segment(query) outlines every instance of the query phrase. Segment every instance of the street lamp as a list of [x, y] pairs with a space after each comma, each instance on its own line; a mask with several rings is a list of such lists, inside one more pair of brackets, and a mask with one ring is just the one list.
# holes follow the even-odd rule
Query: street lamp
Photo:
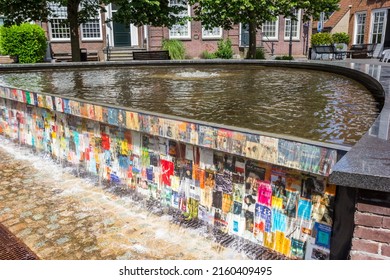
[[290, 30], [289, 45], [289, 57], [293, 56], [292, 55], [292, 20], [290, 16]]
[[292, 22], [292, 17], [294, 10], [295, 9], [291, 9], [290, 22], [290, 30], [289, 45], [289, 57], [292, 57], [292, 32], [293, 30], [292, 25], [293, 27]]

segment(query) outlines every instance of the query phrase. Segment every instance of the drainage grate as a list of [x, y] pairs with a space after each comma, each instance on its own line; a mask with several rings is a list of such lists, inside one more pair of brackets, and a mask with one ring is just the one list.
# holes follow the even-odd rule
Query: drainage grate
[[39, 259], [35, 253], [34, 253], [23, 243], [14, 235], [6, 228], [0, 223], [0, 260], [37, 260]]

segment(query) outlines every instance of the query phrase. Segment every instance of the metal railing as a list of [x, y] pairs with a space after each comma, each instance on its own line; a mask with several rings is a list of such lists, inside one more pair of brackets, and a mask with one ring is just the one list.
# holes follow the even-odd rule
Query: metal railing
[[108, 33], [106, 36], [106, 49], [107, 61], [110, 61], [111, 51], [111, 49], [109, 41], [111, 40], [109, 40], [110, 38]]

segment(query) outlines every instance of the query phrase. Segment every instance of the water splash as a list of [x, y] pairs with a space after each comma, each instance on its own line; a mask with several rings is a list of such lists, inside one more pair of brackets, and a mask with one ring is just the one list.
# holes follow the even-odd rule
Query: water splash
[[190, 78], [188, 79], [195, 78], [208, 78], [219, 77], [220, 75], [220, 74], [213, 72], [208, 72], [196, 70], [195, 72], [186, 72], [176, 73], [176, 76], [183, 78]]

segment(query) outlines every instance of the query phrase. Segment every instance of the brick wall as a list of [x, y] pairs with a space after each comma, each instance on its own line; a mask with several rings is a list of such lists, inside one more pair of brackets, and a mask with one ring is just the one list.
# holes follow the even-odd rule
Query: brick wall
[[359, 201], [356, 206], [354, 235], [352, 241], [352, 246], [350, 255], [352, 260], [390, 260], [390, 208], [387, 206], [381, 206]]
[[[233, 30], [223, 30], [222, 38], [216, 39], [202, 39], [202, 27], [200, 22], [191, 22], [191, 39], [182, 40], [186, 50], [186, 56], [189, 58], [197, 58], [201, 57], [202, 52], [206, 50], [209, 52], [215, 52], [217, 48], [218, 41], [223, 38], [230, 38], [232, 42], [232, 47], [235, 54], [240, 54], [239, 45], [239, 26], [234, 26]], [[149, 43], [150, 41], [149, 50], [161, 50], [162, 42], [163, 39], [169, 39], [169, 29], [160, 27], [150, 27], [149, 32]], [[260, 47], [260, 37], [259, 35], [257, 43]]]
[[353, 44], [354, 37], [354, 31], [355, 13], [360, 12], [366, 12], [366, 19], [365, 30], [364, 43], [369, 43], [370, 37], [369, 35], [371, 26], [370, 25], [372, 19], [371, 14], [373, 10], [378, 9], [386, 9], [390, 8], [390, 1], [378, 1], [368, 0], [366, 1], [352, 1], [351, 14], [349, 21], [349, 31], [348, 31], [351, 39], [351, 43], [349, 44]]
[[[102, 38], [104, 39], [92, 41], [83, 41], [81, 38], [81, 31], [79, 28], [80, 42], [80, 48], [85, 48], [89, 51], [97, 51], [99, 54], [100, 60], [104, 60], [103, 54], [103, 50], [105, 47], [105, 43], [106, 45], [104, 38], [106, 38], [106, 30], [103, 24], [102, 29]], [[45, 31], [48, 41], [51, 41], [51, 46], [54, 53], [71, 53], [71, 48], [70, 39], [67, 41], [56, 41], [51, 40], [49, 32], [49, 24], [44, 22], [40, 24]], [[103, 18], [101, 22], [104, 22]]]
[[[289, 38], [284, 38], [285, 32], [285, 21], [284, 17], [280, 16], [279, 19], [279, 25], [278, 40], [268, 41], [263, 41], [263, 46], [269, 54], [270, 52], [271, 54], [272, 42], [274, 43], [274, 55], [288, 55], [289, 51]], [[302, 23], [299, 27], [299, 40], [292, 40], [292, 56], [302, 56], [305, 52], [306, 48], [306, 44], [304, 30]], [[310, 42], [307, 46], [310, 47]]]

